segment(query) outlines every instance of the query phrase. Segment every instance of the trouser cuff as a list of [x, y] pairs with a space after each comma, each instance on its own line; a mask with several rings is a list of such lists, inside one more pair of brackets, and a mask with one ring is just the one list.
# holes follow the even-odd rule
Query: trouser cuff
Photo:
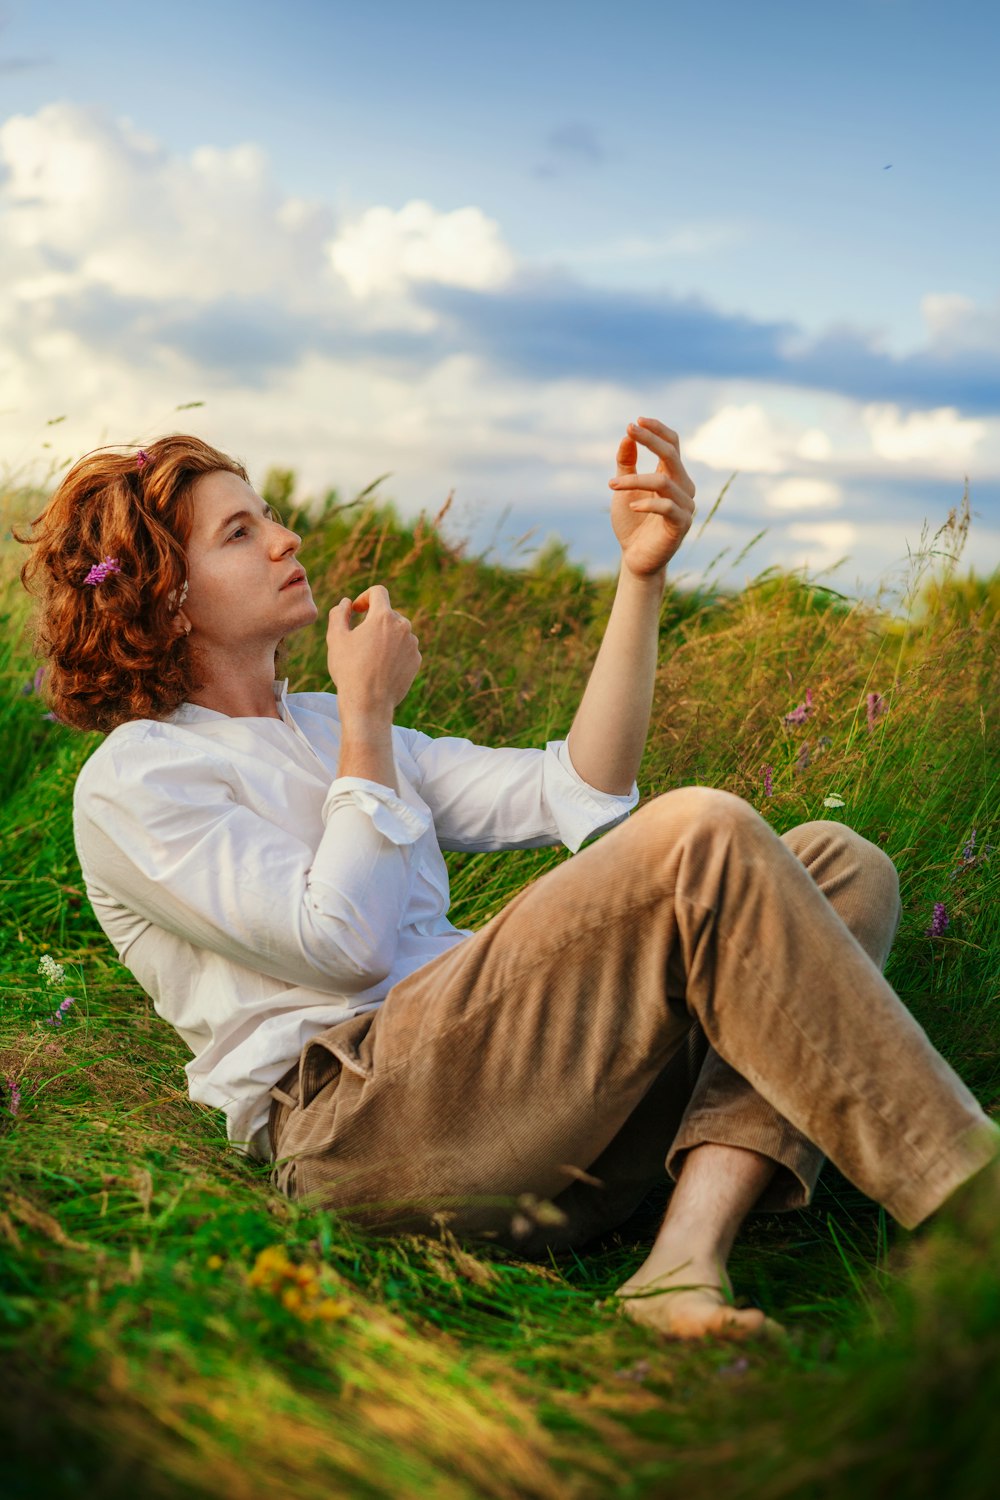
[[694, 1113], [684, 1119], [668, 1153], [665, 1164], [669, 1176], [676, 1182], [688, 1151], [707, 1143], [736, 1147], [756, 1152], [774, 1160], [779, 1169], [753, 1206], [751, 1212], [783, 1212], [806, 1207], [810, 1202], [825, 1158], [821, 1152], [799, 1132], [765, 1106], [771, 1118], [728, 1120], [719, 1112]]

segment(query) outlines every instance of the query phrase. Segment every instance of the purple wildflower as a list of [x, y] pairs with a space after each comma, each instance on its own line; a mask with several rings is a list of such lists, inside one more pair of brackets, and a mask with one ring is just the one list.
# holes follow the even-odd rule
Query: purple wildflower
[[869, 732], [872, 731], [876, 719], [888, 711], [885, 701], [880, 693], [870, 692], [866, 698], [867, 720]]
[[773, 796], [773, 767], [770, 765], [766, 765], [761, 768], [763, 778], [765, 795], [769, 797]]
[[51, 1017], [46, 1018], [47, 1022], [50, 1026], [62, 1025], [64, 1013], [75, 1003], [75, 997], [67, 996], [56, 1010]]
[[803, 742], [799, 750], [798, 757], [795, 769], [799, 771], [804, 770], [810, 764], [811, 760], [809, 742]]
[[84, 580], [84, 584], [96, 585], [102, 582], [112, 573], [119, 573], [121, 569], [117, 559], [106, 556], [103, 562], [92, 566]]
[[932, 937], [941, 936], [950, 923], [944, 902], [935, 902], [932, 921], [925, 931], [925, 936]]
[[987, 842], [977, 854], [976, 847], [977, 830], [974, 828], [971, 833], [963, 848], [958, 868], [951, 872], [950, 878], [954, 879], [963, 872], [987, 860], [994, 846]]
[[807, 688], [804, 702], [800, 704], [794, 709], [783, 716], [783, 722], [787, 725], [798, 725], [804, 723], [812, 710], [812, 690]]
[[8, 1091], [8, 1109], [13, 1116], [19, 1112], [21, 1101], [21, 1093], [18, 1081], [13, 1076], [7, 1075], [6, 1080]]
[[141, 470], [149, 461], [149, 454], [143, 449], [139, 449], [136, 460], [136, 467]]

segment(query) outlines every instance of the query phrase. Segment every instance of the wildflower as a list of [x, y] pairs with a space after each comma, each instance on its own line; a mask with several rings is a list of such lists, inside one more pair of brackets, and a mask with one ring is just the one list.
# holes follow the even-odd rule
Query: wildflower
[[812, 690], [807, 688], [804, 702], [788, 713], [783, 716], [783, 722], [787, 725], [798, 725], [804, 723], [812, 710]]
[[932, 922], [925, 931], [925, 936], [932, 937], [941, 936], [950, 923], [944, 902], [936, 902], [934, 905]]
[[84, 579], [84, 584], [96, 585], [103, 582], [110, 574], [122, 572], [117, 558], [105, 557], [104, 562], [93, 565]]
[[830, 808], [840, 808], [846, 805], [843, 798], [835, 794], [831, 794], [823, 799], [823, 806]]
[[803, 742], [800, 748], [796, 765], [795, 770], [800, 771], [804, 770], [811, 763], [811, 758], [809, 746], [809, 742]]
[[[271, 1246], [260, 1252], [246, 1279], [247, 1285], [261, 1288], [279, 1301], [282, 1306], [302, 1321], [311, 1322], [317, 1319], [328, 1321], [348, 1315], [352, 1308], [347, 1301], [324, 1296], [319, 1274], [314, 1267], [292, 1261], [282, 1246]], [[213, 1255], [208, 1262], [220, 1260]]]
[[149, 461], [149, 454], [143, 449], [139, 449], [136, 460], [136, 466], [140, 471]]
[[45, 974], [49, 986], [62, 983], [64, 979], [64, 967], [53, 960], [49, 954], [43, 954], [40, 959], [37, 972]]
[[62, 1024], [64, 1014], [75, 1003], [75, 997], [67, 996], [56, 1010], [51, 1017], [46, 1018], [47, 1024], [53, 1026]]
[[950, 878], [954, 879], [963, 872], [987, 860], [994, 847], [990, 844], [984, 844], [982, 848], [977, 854], [976, 847], [977, 831], [974, 827], [963, 848], [958, 868], [951, 872]]
[[830, 748], [833, 742], [830, 736], [824, 735], [819, 738], [816, 746], [820, 749]]
[[769, 765], [765, 765], [761, 769], [763, 777], [765, 795], [769, 797], [773, 796], [773, 767]]
[[315, 1315], [325, 1321], [330, 1321], [348, 1316], [351, 1310], [351, 1304], [344, 1299], [326, 1298], [316, 1306]]
[[224, 1264], [222, 1257], [217, 1254], [213, 1254], [206, 1259], [206, 1268], [213, 1271], [220, 1269]]
[[18, 1080], [8, 1074], [6, 1081], [8, 1092], [8, 1108], [11, 1115], [15, 1115], [19, 1112], [21, 1101], [21, 1093]]
[[39, 667], [36, 671], [32, 681], [23, 685], [20, 690], [20, 696], [29, 696], [40, 693], [42, 681], [44, 677], [45, 671], [45, 667]]
[[888, 711], [882, 695], [874, 692], [868, 692], [866, 700], [868, 732], [872, 731], [876, 719]]

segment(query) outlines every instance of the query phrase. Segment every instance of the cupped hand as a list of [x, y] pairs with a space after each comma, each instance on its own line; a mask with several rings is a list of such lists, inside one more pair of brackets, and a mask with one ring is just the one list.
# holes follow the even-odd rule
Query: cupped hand
[[[345, 598], [330, 611], [327, 632], [327, 661], [329, 673], [337, 689], [341, 712], [377, 719], [388, 716], [408, 692], [421, 664], [418, 642], [407, 618], [391, 607], [388, 591], [383, 585], [374, 585], [355, 599]], [[352, 620], [357, 614], [365, 616], [352, 630]]]
[[[622, 549], [622, 564], [638, 577], [649, 576], [661, 571], [679, 548], [693, 521], [695, 486], [681, 462], [679, 435], [655, 419], [642, 418], [630, 425], [617, 450], [617, 475], [608, 483], [615, 492], [612, 504], [612, 525]], [[658, 457], [656, 472], [639, 474], [636, 470], [639, 442]]]

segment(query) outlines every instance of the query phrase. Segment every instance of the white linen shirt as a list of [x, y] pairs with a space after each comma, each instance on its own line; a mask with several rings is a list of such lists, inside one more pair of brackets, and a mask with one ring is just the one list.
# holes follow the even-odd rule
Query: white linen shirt
[[98, 921], [124, 964], [194, 1054], [185, 1068], [190, 1098], [225, 1110], [228, 1140], [238, 1149], [268, 1160], [269, 1088], [291, 1067], [311, 1037], [350, 1015], [380, 1006], [392, 985], [472, 934], [448, 921], [449, 882], [441, 851], [529, 848], [562, 843], [575, 852], [587, 837], [619, 823], [638, 802], [638, 790], [620, 797], [591, 788], [574, 770], [565, 741], [550, 741], [544, 749], [490, 748], [393, 725], [392, 737], [399, 791], [362, 778], [337, 775], [341, 731], [335, 693], [287, 693], [287, 679], [273, 684], [280, 718], [234, 717], [187, 702], [162, 719], [131, 720], [110, 732], [78, 773], [73, 800], [74, 838], [88, 896]]

